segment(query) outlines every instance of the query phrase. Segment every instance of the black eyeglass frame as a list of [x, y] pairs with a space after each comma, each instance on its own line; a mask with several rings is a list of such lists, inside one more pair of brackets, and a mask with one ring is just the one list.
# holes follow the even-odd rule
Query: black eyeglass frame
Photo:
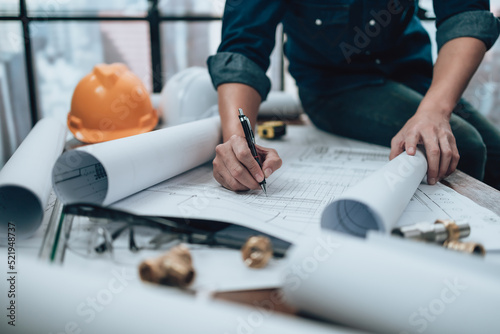
[[[145, 226], [154, 228], [158, 228], [160, 232], [171, 234], [178, 240], [185, 243], [212, 246], [225, 247], [239, 250], [250, 236], [261, 235], [266, 236], [271, 239], [273, 246], [273, 256], [279, 258], [284, 257], [291, 244], [288, 242], [267, 234], [245, 227], [228, 223], [199, 219], [192, 219], [173, 217], [164, 217], [142, 216], [123, 211], [88, 203], [76, 203], [63, 206], [62, 211], [62, 216], [81, 216], [98, 219], [105, 219], [109, 221], [124, 223], [125, 225], [111, 232], [111, 242], [117, 239], [125, 230], [129, 229], [129, 250], [138, 252], [139, 248], [135, 246], [133, 226]], [[109, 247], [105, 241], [96, 247], [95, 251], [99, 253], [105, 252]]]

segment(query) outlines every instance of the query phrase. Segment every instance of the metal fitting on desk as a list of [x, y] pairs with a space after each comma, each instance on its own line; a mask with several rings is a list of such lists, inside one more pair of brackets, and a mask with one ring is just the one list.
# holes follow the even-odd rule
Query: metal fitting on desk
[[466, 237], [470, 235], [470, 225], [464, 222], [458, 223], [452, 220], [443, 220], [437, 219], [434, 224], [424, 223], [419, 223], [412, 225], [405, 226], [393, 229], [391, 234], [414, 240], [430, 242], [442, 244], [446, 248], [457, 251], [472, 254], [484, 256], [486, 252], [484, 248], [481, 244], [473, 242], [461, 242], [459, 239]]
[[254, 268], [261, 268], [265, 267], [268, 263], [273, 254], [272, 245], [271, 241], [268, 237], [262, 236], [251, 236], [243, 246], [241, 250], [244, 263], [249, 267]]
[[434, 224], [424, 223], [419, 223], [412, 225], [405, 226], [393, 229], [391, 234], [410, 239], [439, 243], [443, 243], [447, 241], [460, 239], [470, 235], [470, 226], [468, 223], [462, 222], [457, 223], [451, 220], [441, 220], [437, 219]]
[[195, 272], [193, 267], [192, 258], [188, 248], [184, 245], [181, 244], [173, 248], [162, 256], [154, 259], [149, 259], [142, 262], [139, 267], [139, 272], [141, 280], [159, 284], [184, 288], [191, 284], [195, 276]]
[[434, 222], [434, 225], [440, 226], [444, 226], [447, 232], [447, 236], [446, 241], [451, 241], [466, 237], [470, 235], [470, 225], [467, 223], [457, 223], [452, 220], [443, 220], [439, 219]]
[[461, 252], [477, 255], [483, 256], [487, 253], [486, 252], [484, 248], [481, 244], [473, 242], [462, 242], [458, 240], [451, 240], [444, 243], [443, 246], [446, 248]]

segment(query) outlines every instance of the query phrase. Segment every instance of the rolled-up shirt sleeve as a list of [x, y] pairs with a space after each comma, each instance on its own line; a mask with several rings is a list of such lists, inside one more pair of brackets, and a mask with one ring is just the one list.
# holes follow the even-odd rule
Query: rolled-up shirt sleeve
[[437, 28], [436, 39], [439, 51], [444, 44], [453, 39], [461, 37], [472, 37], [483, 41], [487, 49], [491, 48], [497, 39], [500, 33], [500, 21], [489, 11], [489, 0], [434, 0], [434, 10], [436, 14], [436, 24]]
[[216, 54], [208, 58], [207, 63], [211, 78], [215, 88], [224, 83], [242, 83], [253, 87], [260, 95], [264, 102], [270, 90], [271, 84], [266, 72], [270, 64], [270, 56], [275, 44], [275, 36], [277, 24], [281, 21], [285, 11], [285, 1], [279, 0], [256, 0], [248, 1], [240, 0], [238, 1], [227, 1], [222, 22], [222, 40]]
[[220, 84], [227, 83], [241, 83], [252, 87], [258, 92], [262, 99], [263, 102], [270, 91], [271, 83], [264, 70], [251, 60], [242, 54], [231, 52], [219, 52], [215, 55], [209, 57], [207, 62], [213, 85], [216, 89]]

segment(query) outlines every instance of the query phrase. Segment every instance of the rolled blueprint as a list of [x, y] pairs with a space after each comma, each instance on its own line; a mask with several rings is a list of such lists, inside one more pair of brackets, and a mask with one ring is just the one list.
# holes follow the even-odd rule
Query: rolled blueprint
[[168, 288], [138, 282], [136, 268], [117, 266], [89, 266], [84, 269], [75, 265], [51, 266], [26, 256], [21, 263], [19, 282], [20, 293], [13, 297], [6, 298], [10, 285], [9, 277], [1, 279], [0, 286], [5, 295], [0, 298], [0, 306], [3, 311], [0, 333], [19, 333], [28, 334], [53, 333], [142, 333], [147, 327], [150, 332], [222, 334], [226, 333], [271, 334], [277, 333], [298, 334], [306, 333], [325, 334], [362, 334], [360, 332], [296, 317], [288, 317], [277, 312], [272, 312], [268, 305], [275, 306], [268, 300], [263, 300], [261, 308], [250, 307], [204, 298], [200, 298]]
[[390, 231], [397, 222], [425, 175], [427, 168], [427, 161], [422, 151], [418, 151], [413, 157], [404, 152], [377, 171], [348, 190], [326, 207], [322, 214], [321, 223], [322, 228], [329, 229], [354, 235], [364, 237], [368, 230]]
[[103, 205], [107, 205], [186, 171], [210, 160], [214, 156], [216, 145], [220, 143], [220, 120], [218, 116], [134, 136], [82, 147], [65, 153], [57, 160], [54, 167], [52, 177], [54, 189], [60, 200], [65, 204], [81, 202]]
[[63, 123], [51, 118], [46, 118], [39, 121], [24, 140], [0, 172], [0, 239], [7, 237], [7, 228], [10, 223], [15, 225], [15, 234], [17, 238], [26, 238], [32, 235], [41, 224], [45, 208], [47, 205], [51, 190], [51, 174], [53, 165], [63, 149], [65, 141], [66, 129]]
[[324, 319], [377, 333], [456, 333], [500, 333], [500, 328], [500, 267], [471, 256], [450, 251], [437, 246], [392, 237], [371, 231], [366, 240], [342, 234], [325, 231], [322, 235], [291, 249], [288, 255], [290, 263], [284, 277], [285, 300], [303, 311]]

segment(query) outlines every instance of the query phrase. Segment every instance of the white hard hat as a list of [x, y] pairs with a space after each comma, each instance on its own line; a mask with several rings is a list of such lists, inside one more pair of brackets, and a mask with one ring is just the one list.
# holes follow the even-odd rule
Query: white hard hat
[[161, 93], [161, 97], [159, 107], [159, 111], [162, 115], [167, 126], [171, 126], [206, 118], [217, 114], [217, 108], [212, 107], [217, 104], [217, 93], [213, 86], [207, 69], [200, 67], [191, 67], [181, 71], [168, 80]]

